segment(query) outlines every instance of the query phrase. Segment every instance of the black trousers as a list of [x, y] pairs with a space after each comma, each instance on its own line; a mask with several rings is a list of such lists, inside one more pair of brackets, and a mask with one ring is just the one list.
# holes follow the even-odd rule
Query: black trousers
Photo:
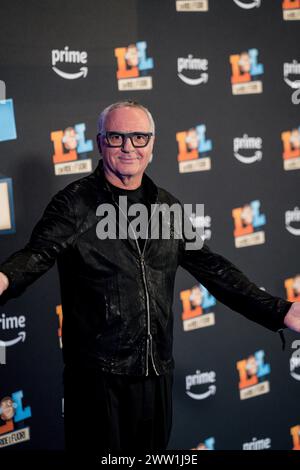
[[69, 454], [86, 453], [94, 455], [102, 455], [115, 451], [116, 453], [125, 452], [136, 454], [148, 451], [161, 451], [166, 450], [170, 436], [172, 423], [172, 401], [173, 373], [157, 376], [151, 371], [150, 375], [146, 377], [119, 375], [109, 374], [96, 369], [81, 369], [65, 366], [64, 373], [64, 413], [65, 447]]

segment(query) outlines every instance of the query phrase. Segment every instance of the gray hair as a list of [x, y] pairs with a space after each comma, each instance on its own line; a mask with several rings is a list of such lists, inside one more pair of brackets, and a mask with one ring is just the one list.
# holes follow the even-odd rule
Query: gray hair
[[105, 130], [105, 121], [108, 115], [112, 110], [124, 107], [131, 107], [140, 109], [144, 111], [148, 117], [150, 124], [152, 133], [155, 134], [155, 125], [154, 120], [151, 113], [150, 112], [147, 108], [135, 101], [127, 100], [129, 101], [120, 101], [112, 104], [105, 108], [100, 114], [98, 120], [98, 132], [101, 133]]

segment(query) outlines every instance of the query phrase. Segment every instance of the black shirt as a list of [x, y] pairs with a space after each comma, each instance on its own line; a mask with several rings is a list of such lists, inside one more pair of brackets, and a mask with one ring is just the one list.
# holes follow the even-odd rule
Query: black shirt
[[[107, 182], [113, 193], [118, 204], [119, 202], [119, 196], [127, 196], [127, 210], [133, 204], [138, 203], [146, 205], [148, 212], [148, 221], [151, 207], [150, 203], [148, 201], [146, 189], [144, 184], [141, 184], [138, 188], [134, 189], [126, 189], [120, 188], [107, 181]], [[145, 243], [145, 238], [142, 238], [137, 232], [137, 240], [139, 244], [141, 252], [142, 251]], [[137, 216], [128, 216], [129, 222]]]

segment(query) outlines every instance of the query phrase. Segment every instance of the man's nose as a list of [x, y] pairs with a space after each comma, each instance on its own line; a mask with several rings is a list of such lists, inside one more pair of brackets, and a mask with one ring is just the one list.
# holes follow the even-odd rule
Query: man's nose
[[134, 151], [134, 146], [132, 144], [131, 140], [128, 136], [124, 136], [124, 142], [122, 146], [122, 149], [123, 151], [128, 153]]

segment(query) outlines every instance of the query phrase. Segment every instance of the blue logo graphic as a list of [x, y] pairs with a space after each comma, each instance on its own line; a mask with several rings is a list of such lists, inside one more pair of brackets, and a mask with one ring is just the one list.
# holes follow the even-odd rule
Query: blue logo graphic
[[9, 99], [0, 101], [0, 142], [3, 141], [12, 140], [17, 138], [17, 137], [14, 112], [13, 101], [12, 99]]

